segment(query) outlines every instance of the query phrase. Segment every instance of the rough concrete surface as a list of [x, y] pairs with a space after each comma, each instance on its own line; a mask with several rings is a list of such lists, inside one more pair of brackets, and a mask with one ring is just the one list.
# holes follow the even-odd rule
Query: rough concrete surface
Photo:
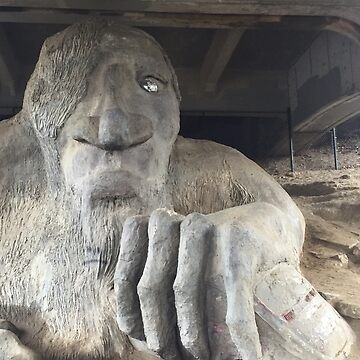
[[[297, 206], [275, 180], [242, 154], [228, 147], [206, 141], [195, 141], [178, 137], [180, 96], [175, 74], [165, 53], [153, 39], [141, 31], [94, 21], [75, 25], [47, 40], [42, 48], [38, 63], [25, 92], [23, 109], [16, 117], [0, 123], [0, 263], [0, 318], [12, 323], [19, 332], [19, 338], [9, 329], [0, 330], [0, 355], [10, 359], [15, 348], [24, 352], [17, 359], [26, 359], [33, 351], [46, 359], [118, 359], [156, 357], [167, 359], [238, 359], [249, 360], [272, 359], [345, 359], [353, 338], [347, 324], [305, 280], [299, 272], [299, 262], [304, 239], [304, 218]], [[295, 292], [285, 270], [290, 268], [298, 282]], [[308, 323], [298, 320], [310, 310], [314, 315]]]

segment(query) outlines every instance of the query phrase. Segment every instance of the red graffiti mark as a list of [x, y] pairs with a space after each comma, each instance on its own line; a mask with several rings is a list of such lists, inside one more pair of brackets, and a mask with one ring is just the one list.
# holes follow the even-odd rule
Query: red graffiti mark
[[295, 319], [295, 314], [293, 310], [289, 311], [289, 312], [282, 315], [286, 321], [290, 322], [291, 321]]
[[223, 333], [224, 331], [225, 330], [223, 325], [221, 324], [213, 324], [213, 331], [216, 333]]
[[316, 293], [315, 289], [313, 289], [306, 295], [305, 300], [306, 302], [310, 302], [316, 295]]

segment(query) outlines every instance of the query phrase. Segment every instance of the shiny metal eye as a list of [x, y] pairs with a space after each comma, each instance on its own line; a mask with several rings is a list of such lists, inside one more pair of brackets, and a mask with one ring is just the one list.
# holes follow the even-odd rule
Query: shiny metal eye
[[159, 87], [158, 82], [156, 79], [150, 77], [146, 77], [148, 78], [143, 79], [140, 84], [143, 89], [150, 93], [156, 93], [159, 91]]

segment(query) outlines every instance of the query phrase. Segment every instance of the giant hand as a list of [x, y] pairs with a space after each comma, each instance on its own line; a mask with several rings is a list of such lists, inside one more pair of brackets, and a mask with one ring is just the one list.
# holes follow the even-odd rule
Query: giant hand
[[[262, 311], [259, 307], [260, 300], [256, 303], [256, 291], [266, 295], [261, 279], [278, 264], [286, 264], [296, 270], [303, 240], [292, 234], [288, 217], [275, 207], [264, 203], [255, 203], [222, 211], [210, 215], [192, 214], [185, 217], [170, 211], [156, 210], [150, 217], [136, 216], [128, 219], [124, 225], [120, 254], [115, 276], [118, 312], [117, 317], [119, 327], [132, 338], [146, 342], [148, 348], [165, 359], [231, 359], [258, 360], [263, 358], [258, 329], [255, 319], [255, 310]], [[284, 284], [284, 294], [291, 293], [290, 284]], [[308, 323], [304, 331], [312, 331]], [[324, 349], [324, 354], [334, 349]], [[270, 304], [275, 299], [268, 299]]]
[[[150, 218], [139, 216], [128, 219], [124, 227], [118, 264], [115, 276], [115, 286], [118, 304], [118, 322], [121, 329], [133, 338], [146, 341], [149, 348], [165, 358], [179, 357], [176, 347], [176, 326], [179, 327], [181, 343], [192, 358], [209, 359], [208, 317], [205, 311], [207, 290], [213, 286], [218, 287], [219, 277], [224, 279], [226, 296], [221, 298], [220, 308], [225, 306], [227, 300], [226, 323], [230, 331], [230, 339], [225, 340], [226, 345], [232, 339], [240, 356], [245, 359], [261, 359], [261, 349], [255, 319], [253, 299], [253, 288], [254, 278], [260, 267], [270, 267], [277, 261], [284, 261], [291, 253], [294, 261], [296, 251], [289, 252], [285, 247], [280, 248], [277, 238], [283, 227], [280, 220], [278, 228], [266, 223], [275, 216], [276, 209], [266, 204], [247, 205], [210, 215], [191, 214], [184, 218], [176, 213], [158, 210], [153, 213]], [[207, 302], [210, 306], [219, 300], [213, 299]], [[265, 239], [264, 227], [268, 229]], [[221, 327], [221, 323], [211, 325]], [[253, 216], [256, 210], [257, 216]]]

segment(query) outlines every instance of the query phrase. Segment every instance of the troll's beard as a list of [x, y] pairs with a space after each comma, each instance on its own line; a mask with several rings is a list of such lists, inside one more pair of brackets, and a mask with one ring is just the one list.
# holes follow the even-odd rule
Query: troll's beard
[[[146, 196], [127, 199], [95, 199], [66, 196], [59, 219], [65, 219], [67, 231], [52, 245], [47, 257], [51, 263], [49, 274], [51, 274], [50, 289], [47, 293], [48, 300], [47, 305], [46, 317], [52, 326], [52, 336], [56, 337], [57, 341], [52, 341], [47, 353], [56, 353], [54, 346], [68, 349], [70, 358], [75, 353], [83, 357], [89, 354], [89, 358], [109, 359], [114, 357], [114, 352], [118, 354], [126, 341], [124, 337], [120, 332], [116, 323], [116, 304], [113, 288], [114, 275], [121, 244], [122, 225], [129, 216], [140, 214], [149, 214], [154, 210], [160, 207], [169, 207], [168, 197], [164, 196], [167, 192], [157, 187], [151, 187]], [[101, 353], [101, 357], [93, 356]]]

